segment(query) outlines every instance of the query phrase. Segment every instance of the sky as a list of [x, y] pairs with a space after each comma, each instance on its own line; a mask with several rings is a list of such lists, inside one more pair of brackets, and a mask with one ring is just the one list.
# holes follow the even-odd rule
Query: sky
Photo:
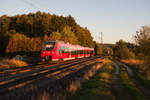
[[42, 12], [46, 12], [52, 14], [67, 16], [69, 15], [69, 14], [73, 16], [78, 24], [83, 27], [87, 27], [90, 31], [94, 39], [98, 42], [100, 42], [101, 32], [103, 33], [103, 43], [114, 43], [122, 39], [128, 42], [134, 42], [133, 37], [140, 28], [145, 25], [150, 25], [150, 0], [0, 0], [0, 16], [6, 14], [10, 16], [13, 16], [19, 14], [28, 14], [29, 12], [33, 12], [33, 13], [40, 10]]

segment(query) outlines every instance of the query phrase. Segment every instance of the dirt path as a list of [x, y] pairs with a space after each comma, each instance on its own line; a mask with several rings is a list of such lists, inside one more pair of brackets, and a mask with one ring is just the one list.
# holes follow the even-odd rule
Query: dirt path
[[133, 100], [131, 96], [128, 92], [126, 88], [125, 88], [123, 84], [121, 84], [119, 76], [119, 67], [115, 62], [115, 72], [113, 73], [112, 82], [111, 86], [112, 90], [113, 93], [116, 98], [116, 100]]
[[150, 90], [149, 90], [140, 83], [135, 77], [133, 72], [130, 67], [129, 67], [126, 65], [122, 63], [119, 64], [121, 64], [125, 67], [131, 80], [135, 83], [133, 84], [136, 84], [137, 89], [138, 87], [150, 100]]

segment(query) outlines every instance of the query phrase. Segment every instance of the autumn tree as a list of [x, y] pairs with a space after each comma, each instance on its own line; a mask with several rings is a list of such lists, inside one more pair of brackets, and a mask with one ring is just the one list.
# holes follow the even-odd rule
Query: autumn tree
[[14, 54], [12, 55], [19, 54], [24, 54], [28, 53], [32, 54], [34, 52], [38, 52], [40, 51], [42, 46], [42, 42], [41, 38], [38, 37], [34, 38], [30, 38], [22, 34], [18, 33], [17, 33], [13, 35], [12, 36], [9, 41], [8, 46], [7, 44], [6, 51], [5, 50], [6, 54]]
[[77, 44], [78, 42], [77, 38], [73, 32], [71, 31], [71, 27], [67, 26], [65, 26], [62, 31], [61, 34], [62, 34], [61, 39], [62, 40], [66, 42], [68, 42], [72, 44]]
[[93, 39], [90, 32], [87, 28], [83, 28], [79, 26], [77, 28], [76, 36], [78, 39], [80, 45], [90, 47], [94, 47]]
[[[18, 45], [13, 48], [12, 46], [11, 49], [12, 49], [16, 52], [25, 51], [36, 51], [31, 48], [30, 49], [30, 45], [25, 45], [29, 47], [22, 46], [19, 44], [23, 43], [29, 39], [31, 43], [27, 43], [29, 44], [33, 44], [34, 47], [36, 44], [36, 42], [32, 41], [36, 38], [40, 38], [39, 41], [46, 41], [51, 39], [60, 40], [74, 44], [78, 44], [82, 46], [90, 47], [94, 47], [93, 39], [90, 32], [87, 28], [82, 27], [76, 23], [75, 19], [70, 15], [63, 17], [65, 16], [58, 16], [54, 14], [52, 16], [51, 14], [38, 11], [39, 12], [26, 14], [11, 16], [4, 15], [0, 17], [0, 46], [1, 44], [0, 51], [3, 56], [5, 51], [9, 51], [7, 47], [10, 47], [10, 43], [11, 43], [15, 41], [17, 42], [11, 45]], [[21, 39], [18, 39], [22, 37], [22, 41]], [[19, 48], [17, 49], [15, 51], [15, 48]], [[14, 38], [12, 37], [16, 37], [16, 39]]]
[[49, 41], [50, 39], [48, 35], [44, 35], [43, 40], [44, 41]]
[[136, 44], [137, 42], [138, 48], [139, 53], [143, 53], [145, 56], [150, 56], [150, 26], [144, 26], [139, 30], [141, 31], [137, 31], [136, 35], [134, 37]]
[[74, 18], [70, 15], [65, 18], [66, 22], [66, 25], [71, 27], [71, 29], [75, 34], [77, 30], [77, 24]]
[[102, 55], [103, 54], [102, 45], [100, 45], [100, 44], [95, 42], [95, 54], [98, 55]]
[[120, 41], [116, 42], [114, 49], [113, 47], [114, 55], [119, 58], [124, 59], [134, 58], [135, 56], [135, 54], [131, 51], [129, 49], [126, 44], [128, 44], [124, 41], [122, 40], [118, 40]]
[[52, 32], [50, 36], [50, 39], [53, 40], [60, 40], [61, 38], [61, 34], [58, 32]]
[[25, 35], [17, 33], [18, 34], [13, 35], [10, 39], [6, 49], [6, 53], [12, 53], [26, 51], [27, 49], [27, 45], [28, 45], [27, 41], [29, 41], [29, 37], [28, 39]]

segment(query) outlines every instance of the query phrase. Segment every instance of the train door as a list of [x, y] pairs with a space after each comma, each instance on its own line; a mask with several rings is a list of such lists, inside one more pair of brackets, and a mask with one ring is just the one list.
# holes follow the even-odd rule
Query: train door
[[63, 57], [66, 58], [67, 61], [69, 58], [70, 53], [69, 48], [70, 47], [64, 47], [63, 53], [64, 51], [63, 55], [64, 53]]
[[58, 51], [59, 59], [62, 59], [63, 57], [61, 48], [59, 47]]

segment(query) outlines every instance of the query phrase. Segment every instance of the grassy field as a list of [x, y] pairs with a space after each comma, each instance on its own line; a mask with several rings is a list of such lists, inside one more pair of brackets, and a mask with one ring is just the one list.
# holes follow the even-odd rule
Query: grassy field
[[150, 75], [149, 71], [150, 69], [149, 69], [147, 64], [143, 61], [139, 60], [131, 59], [129, 60], [123, 60], [121, 61], [125, 63], [129, 66], [131, 67], [129, 68], [133, 68], [132, 69], [134, 73], [134, 74], [141, 84], [147, 88], [150, 89], [150, 78], [148, 77], [150, 77], [149, 73]]
[[129, 79], [128, 72], [127, 74], [125, 67], [124, 69], [123, 65], [119, 65], [120, 67], [120, 78], [123, 85], [124, 83], [124, 86], [128, 89], [130, 94], [133, 96], [134, 100], [147, 100], [143, 93], [137, 88], [136, 89], [136, 85]]
[[132, 68], [135, 76], [137, 78], [135, 79], [139, 79], [138, 80], [142, 85], [150, 90], [150, 80], [145, 77], [145, 76], [140, 73], [134, 68]]
[[68, 97], [68, 100], [101, 100], [99, 99], [108, 100], [114, 100], [114, 96], [113, 96], [110, 88], [112, 87], [110, 85], [111, 81], [112, 73], [114, 70], [114, 66], [113, 68], [112, 64], [108, 63], [110, 64], [105, 64], [102, 69], [101, 69], [97, 72], [95, 76], [91, 77], [88, 81], [84, 83], [78, 91], [72, 96]]

